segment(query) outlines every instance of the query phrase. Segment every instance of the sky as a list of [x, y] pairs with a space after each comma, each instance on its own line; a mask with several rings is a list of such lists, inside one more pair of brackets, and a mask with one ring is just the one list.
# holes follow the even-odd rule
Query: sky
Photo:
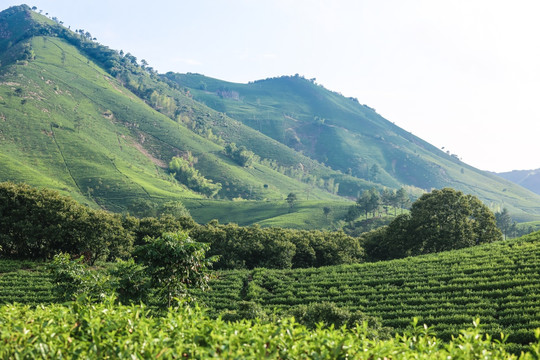
[[[299, 74], [348, 97], [354, 97], [397, 125], [438, 147], [457, 155], [466, 163], [480, 169], [498, 172], [540, 168], [540, 23], [540, 1], [534, 0], [324, 0], [157, 0], [151, 1], [127, 0], [37, 0], [27, 3], [64, 22], [65, 26], [90, 32], [100, 43], [143, 59], [160, 72], [198, 73], [228, 81], [241, 83], [271, 77]], [[14, 0], [0, 0], [1, 9], [22, 3]]]

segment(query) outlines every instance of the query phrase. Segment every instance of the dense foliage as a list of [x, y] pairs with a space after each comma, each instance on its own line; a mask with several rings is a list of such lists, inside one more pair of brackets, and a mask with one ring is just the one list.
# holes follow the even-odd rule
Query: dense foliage
[[252, 165], [253, 161], [257, 159], [254, 153], [250, 151], [244, 146], [237, 147], [235, 143], [229, 143], [224, 148], [224, 153], [234, 161], [241, 166], [245, 167], [249, 167]]
[[172, 172], [173, 176], [189, 188], [195, 191], [203, 194], [209, 197], [215, 196], [222, 188], [221, 184], [215, 183], [201, 175], [198, 170], [194, 168], [192, 163], [181, 157], [174, 157], [169, 164], [169, 171]]
[[73, 259], [67, 254], [57, 254], [48, 266], [50, 270], [56, 298], [60, 301], [74, 300], [82, 297], [87, 301], [95, 302], [101, 300], [105, 297], [113, 295], [123, 304], [146, 302], [163, 307], [171, 306], [172, 298], [184, 298], [191, 299], [190, 293], [193, 289], [206, 290], [210, 278], [209, 269], [216, 258], [207, 258], [206, 253], [209, 245], [193, 241], [185, 231], [175, 233], [166, 233], [156, 238], [145, 237], [146, 245], [136, 247], [134, 252], [135, 260], [132, 258], [126, 261], [118, 259], [115, 263], [104, 269], [93, 269], [84, 264], [83, 258]]
[[100, 258], [111, 259], [128, 256], [132, 248], [133, 241], [132, 233], [125, 228], [125, 217], [100, 210], [93, 210], [79, 204], [70, 197], [61, 196], [58, 192], [45, 189], [36, 189], [24, 184], [20, 185], [8, 182], [0, 184], [0, 255], [15, 258], [39, 259], [50, 258], [58, 252], [64, 252], [72, 254], [85, 254], [91, 263]]
[[358, 239], [349, 236], [342, 232], [296, 230], [280, 228], [262, 228], [258, 226], [242, 227], [234, 224], [222, 225], [215, 222], [211, 222], [206, 225], [197, 226], [191, 230], [190, 236], [197, 241], [210, 244], [209, 255], [219, 255], [220, 259], [215, 264], [215, 269], [236, 269], [243, 268], [252, 269], [257, 267], [276, 268], [296, 268], [315, 267], [362, 262], [364, 258], [364, 253]]
[[221, 259], [214, 265], [221, 269], [267, 267], [271, 268], [312, 267], [362, 262], [365, 257], [359, 240], [340, 232], [294, 230], [281, 228], [241, 227], [235, 224], [221, 225], [214, 221], [206, 225], [198, 225], [182, 211], [182, 207], [172, 204], [160, 208], [161, 216], [138, 219], [131, 216], [114, 214], [85, 207], [68, 197], [62, 196], [55, 191], [34, 189], [26, 185], [18, 185], [11, 183], [0, 183], [0, 254], [7, 257], [33, 259], [51, 258], [55, 254], [62, 252], [76, 256], [84, 255], [93, 264], [97, 259], [110, 260], [129, 257], [135, 246], [145, 245], [145, 237], [158, 238], [164, 233], [188, 230], [191, 238], [196, 242], [209, 244], [209, 256], [219, 255]]
[[170, 307], [173, 297], [186, 297], [190, 288], [206, 289], [210, 277], [208, 273], [209, 268], [218, 257], [206, 258], [206, 253], [209, 248], [208, 244], [193, 241], [185, 231], [175, 233], [165, 233], [157, 238], [147, 238], [146, 244], [137, 248], [134, 255], [137, 261], [145, 266], [146, 271], [151, 279], [153, 285], [156, 289], [154, 296], [164, 300]]
[[456, 334], [456, 338], [447, 343], [442, 343], [426, 328], [414, 321], [407, 331], [388, 340], [374, 339], [362, 324], [352, 330], [331, 328], [310, 330], [291, 319], [285, 319], [270, 323], [254, 321], [227, 322], [206, 317], [199, 309], [183, 306], [172, 308], [162, 316], [150, 316], [145, 306], [117, 306], [110, 303], [91, 305], [74, 303], [65, 305], [38, 306], [34, 309], [20, 305], [7, 305], [0, 308], [0, 358], [69, 358], [73, 357], [90, 359], [117, 358], [192, 358], [196, 359], [225, 358], [259, 359], [264, 358], [295, 359], [362, 359], [381, 358], [404, 359], [471, 359], [475, 358], [536, 360], [540, 355], [540, 342], [536, 339], [529, 352], [516, 356], [505, 351], [504, 347], [482, 332], [475, 322], [473, 327]]
[[365, 248], [369, 258], [376, 260], [397, 258], [437, 252], [467, 247], [495, 241], [502, 239], [502, 235], [496, 224], [494, 214], [476, 197], [472, 195], [466, 195], [461, 192], [447, 188], [422, 195], [412, 206], [409, 213], [397, 217], [387, 227], [375, 230], [365, 236]]

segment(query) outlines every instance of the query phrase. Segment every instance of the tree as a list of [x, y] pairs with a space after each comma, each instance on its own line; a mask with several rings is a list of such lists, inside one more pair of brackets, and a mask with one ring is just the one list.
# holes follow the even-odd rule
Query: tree
[[377, 189], [372, 187], [370, 190], [366, 190], [363, 192], [361, 197], [357, 199], [357, 205], [360, 210], [365, 212], [366, 219], [368, 216], [368, 214], [372, 212], [374, 217], [377, 210], [379, 210], [381, 203], [381, 198]]
[[386, 188], [384, 188], [381, 195], [381, 203], [385, 211], [385, 214], [388, 215], [388, 211], [389, 207], [393, 205], [395, 196], [395, 191], [392, 191]]
[[370, 175], [371, 179], [369, 180], [375, 181], [380, 173], [380, 168], [378, 164], [374, 164], [370, 169]]
[[495, 222], [495, 216], [477, 197], [447, 188], [422, 195], [412, 206], [409, 214], [399, 216], [395, 219], [385, 228], [380, 230], [375, 234], [365, 237], [365, 248], [368, 255], [372, 260], [378, 260], [418, 255], [462, 248], [500, 240], [502, 235]]
[[370, 192], [369, 208], [373, 213], [373, 217], [375, 217], [375, 213], [380, 210], [381, 202], [381, 198], [379, 193], [377, 189], [376, 188], [372, 188], [369, 192]]
[[292, 209], [297, 200], [297, 196], [296, 194], [291, 192], [292, 193], [289, 193], [286, 199], [286, 200], [289, 205], [289, 211], [290, 213]]
[[157, 238], [147, 238], [147, 243], [137, 248], [135, 252], [136, 260], [147, 267], [146, 271], [152, 280], [152, 286], [157, 290], [157, 294], [170, 308], [173, 297], [189, 297], [189, 289], [194, 288], [206, 289], [210, 278], [208, 270], [217, 257], [206, 258], [206, 251], [210, 250], [208, 244], [193, 241], [186, 232], [180, 231], [175, 233], [165, 233]]
[[371, 202], [371, 192], [368, 190], [364, 190], [361, 196], [357, 199], [356, 204], [358, 208], [359, 211], [364, 211], [367, 219], [368, 215], [368, 214], [371, 210], [370, 206]]
[[330, 207], [326, 206], [324, 207], [323, 208], [323, 212], [326, 218], [327, 219], [328, 219], [328, 215], [331, 213], [332, 209]]
[[422, 195], [412, 206], [410, 210], [414, 241], [411, 241], [412, 249], [412, 254], [429, 253], [462, 248], [489, 242], [501, 239], [501, 233], [496, 226], [494, 214], [476, 197], [472, 195], [465, 195], [461, 192], [450, 188], [445, 188], [441, 190], [435, 190], [430, 193]]
[[213, 197], [220, 191], [222, 187], [220, 183], [215, 183], [211, 180], [206, 178], [195, 169], [190, 161], [180, 157], [174, 157], [169, 164], [169, 171], [172, 173], [174, 177], [189, 188], [205, 195], [209, 197]]
[[501, 212], [497, 212], [495, 215], [497, 227], [502, 231], [504, 235], [504, 239], [508, 238], [507, 237], [508, 232], [512, 224], [512, 220], [506, 207]]
[[409, 196], [404, 188], [400, 188], [396, 193], [395, 200], [396, 204], [401, 208], [401, 213], [403, 213], [403, 209], [409, 205], [410, 204], [410, 200]]

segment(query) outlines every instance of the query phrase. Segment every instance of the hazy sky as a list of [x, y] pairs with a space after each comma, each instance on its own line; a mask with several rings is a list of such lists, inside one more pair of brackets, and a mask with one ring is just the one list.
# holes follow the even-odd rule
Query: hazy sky
[[[245, 82], [275, 76], [300, 74], [346, 96], [356, 97], [360, 102], [374, 108], [384, 117], [436, 146], [457, 154], [464, 162], [484, 170], [540, 169], [540, 1], [456, 0], [369, 0], [332, 1], [300, 0], [179, 0], [175, 1], [99, 0], [78, 1], [68, 0], [37, 0], [27, 4], [57, 17], [72, 28], [88, 30], [100, 43], [143, 59], [160, 72], [195, 72], [233, 82]], [[13, 0], [0, 0], [3, 9], [21, 3]]]

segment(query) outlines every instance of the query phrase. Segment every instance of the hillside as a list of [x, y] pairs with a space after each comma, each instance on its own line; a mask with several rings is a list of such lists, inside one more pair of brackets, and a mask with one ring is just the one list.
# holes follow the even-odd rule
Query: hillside
[[[329, 223], [319, 221], [325, 203], [336, 214], [343, 214], [350, 201], [365, 190], [406, 187], [413, 197], [430, 188], [448, 186], [477, 195], [493, 209], [507, 207], [517, 221], [540, 219], [540, 197], [516, 185], [468, 166], [385, 120], [368, 107], [324, 88], [298, 76], [264, 80], [248, 84], [232, 84], [198, 75], [159, 74], [130, 54], [110, 49], [98, 43], [84, 30], [71, 30], [23, 5], [5, 10], [0, 16], [0, 181], [26, 182], [31, 185], [56, 189], [90, 206], [118, 212], [138, 213], [169, 201], [181, 201], [201, 223], [217, 217], [220, 221], [305, 228], [330, 227]], [[289, 209], [284, 199], [291, 192], [298, 195], [298, 206]], [[183, 165], [169, 166], [174, 157], [183, 158]]]
[[211, 78], [198, 74], [185, 74], [167, 73], [165, 77], [189, 89], [195, 99], [242, 122], [284, 144], [334, 169], [361, 179], [376, 182], [389, 187], [410, 186], [423, 189], [450, 187], [479, 196], [487, 204], [495, 209], [502, 206], [509, 208], [518, 217], [527, 213], [539, 214], [539, 197], [509, 182], [461, 162], [456, 155], [446, 153], [388, 121], [366, 105], [361, 105], [357, 99], [347, 98], [298, 75], [261, 80], [244, 84], [233, 83]]
[[[343, 201], [323, 187], [313, 186], [276, 167], [290, 167], [303, 161], [307, 169], [311, 168], [314, 177], [336, 173], [233, 120], [193, 101], [185, 94], [156, 79], [153, 74], [133, 65], [124, 57], [116, 78], [87, 55], [93, 50], [97, 62], [108, 51], [34, 12], [22, 5], [0, 13], [2, 26], [8, 29], [2, 33], [13, 41], [0, 43], [1, 72], [0, 77], [0, 181], [9, 180], [52, 188], [71, 195], [84, 204], [116, 211], [135, 210], [145, 203], [183, 200], [188, 207], [205, 208], [201, 218], [213, 218], [205, 196], [180, 183], [167, 171], [169, 161], [175, 156], [191, 156], [195, 158], [193, 167], [208, 179], [222, 186], [217, 197], [223, 199], [242, 198], [273, 201], [278, 210], [266, 212], [264, 219], [282, 215], [282, 208], [288, 208], [282, 199], [290, 192], [308, 195], [310, 200]], [[240, 166], [223, 154], [225, 140], [209, 135], [202, 126], [195, 128], [185, 125], [202, 119], [206, 121], [219, 122], [221, 126], [268, 149], [268, 159], [282, 159], [271, 166], [262, 161], [254, 162], [251, 167]], [[172, 120], [160, 105], [163, 99], [174, 99], [174, 108], [183, 121]], [[152, 87], [162, 95], [155, 95], [154, 108], [131, 89], [141, 93]], [[213, 201], [212, 205], [218, 215], [221, 202]], [[241, 221], [250, 223], [249, 213]]]
[[537, 194], [540, 194], [540, 168], [535, 170], [516, 170], [508, 172], [498, 173], [494, 173], [494, 174], [503, 178], [519, 185]]
[[238, 271], [220, 272], [208, 292], [199, 294], [202, 301], [212, 309], [214, 314], [232, 317], [246, 315], [245, 309], [258, 310], [260, 314], [287, 313], [302, 305], [329, 302], [352, 312], [359, 310], [368, 315], [381, 318], [383, 325], [398, 330], [406, 328], [412, 317], [418, 317], [419, 322], [432, 326], [437, 335], [446, 340], [460, 328], [466, 327], [473, 318], [479, 317], [485, 331], [498, 336], [502, 330], [509, 337], [507, 342], [524, 345], [534, 340], [534, 329], [540, 327], [540, 231], [521, 238], [436, 254], [382, 262], [308, 269], [286, 270], [256, 269], [252, 271]]

